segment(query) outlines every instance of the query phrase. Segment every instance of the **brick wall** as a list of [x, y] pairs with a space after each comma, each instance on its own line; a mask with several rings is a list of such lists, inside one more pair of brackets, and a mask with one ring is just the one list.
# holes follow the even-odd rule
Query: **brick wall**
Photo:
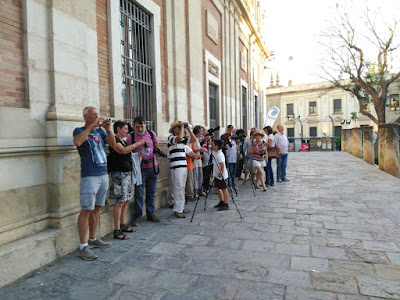
[[22, 16], [21, 0], [1, 0], [0, 3], [0, 106], [15, 107], [27, 107], [27, 104], [24, 98], [24, 66]]
[[100, 107], [101, 115], [107, 117], [111, 115], [110, 79], [109, 75], [108, 42], [108, 33], [107, 10], [107, 0], [96, 0], [97, 25], [98, 59], [99, 87]]
[[[203, 49], [208, 51], [221, 62], [222, 67], [222, 38], [223, 40], [222, 31], [222, 15], [212, 2], [211, 0], [202, 0], [202, 33]], [[207, 11], [212, 14], [217, 21], [219, 30], [218, 35], [218, 45], [207, 35]], [[207, 92], [208, 86], [206, 80], [206, 74], [209, 70], [206, 70], [206, 64], [203, 64], [203, 70], [204, 78], [203, 82], [204, 98], [204, 121], [207, 125], [208, 114], [207, 116]], [[222, 69], [220, 70], [221, 78], [221, 86], [218, 88], [221, 89], [221, 99], [219, 99], [221, 102], [221, 107], [223, 108], [222, 101], [223, 103], [223, 80], [224, 74]], [[223, 114], [223, 110], [221, 113]]]

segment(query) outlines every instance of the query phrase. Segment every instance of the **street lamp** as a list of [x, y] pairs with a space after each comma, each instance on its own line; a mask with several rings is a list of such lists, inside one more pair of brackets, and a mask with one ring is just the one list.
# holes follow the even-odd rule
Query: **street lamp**
[[289, 121], [293, 121], [295, 123], [297, 120], [301, 125], [301, 141], [303, 144], [303, 125], [305, 121], [308, 121], [308, 118], [302, 119], [301, 119], [300, 115], [297, 117], [293, 117], [287, 116], [288, 120]]
[[330, 116], [325, 117], [328, 118], [331, 120], [332, 124], [332, 138], [334, 135], [334, 123], [337, 119], [338, 120], [342, 123], [340, 124], [345, 124], [343, 123], [347, 120], [341, 119], [341, 118], [337, 116], [334, 119], [333, 117], [329, 115]]

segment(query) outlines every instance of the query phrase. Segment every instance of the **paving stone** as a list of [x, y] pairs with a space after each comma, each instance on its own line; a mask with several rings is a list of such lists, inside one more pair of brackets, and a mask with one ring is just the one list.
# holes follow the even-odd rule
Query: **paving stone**
[[290, 256], [286, 255], [278, 254], [263, 252], [253, 252], [252, 256], [249, 258], [251, 259], [253, 264], [259, 265], [267, 268], [274, 267], [278, 268], [279, 269], [287, 269], [289, 268], [289, 264]]
[[248, 241], [244, 241], [243, 244], [242, 249], [254, 251], [259, 251], [268, 252], [275, 247], [275, 243], [271, 242], [260, 241], [246, 240]]
[[[142, 286], [144, 282], [148, 282], [160, 271], [142, 267], [125, 267], [121, 272], [117, 274], [113, 277], [109, 279], [111, 281], [120, 284], [134, 286]], [[131, 274], [128, 277], [127, 274]]]
[[386, 254], [390, 260], [391, 263], [396, 265], [400, 265], [400, 253], [386, 252]]
[[184, 236], [180, 241], [179, 239], [178, 243], [183, 244], [195, 245], [206, 246], [209, 242], [212, 239], [209, 237], [198, 235], [190, 235], [191, 234]]
[[275, 268], [271, 268], [269, 272], [269, 275], [267, 281], [273, 283], [282, 284], [280, 285], [299, 287], [306, 288], [311, 288], [310, 276], [308, 272], [297, 271], [277, 269]]
[[342, 259], [346, 259], [346, 251], [340, 248], [320, 247], [321, 246], [312, 245], [311, 248], [311, 256], [315, 257], [333, 259], [338, 259], [338, 260]]
[[316, 290], [319, 290], [331, 292], [347, 293], [352, 294], [358, 294], [357, 283], [356, 285], [355, 277], [332, 274], [312, 272], [311, 274], [312, 284]]
[[369, 241], [365, 241], [364, 240], [363, 245], [366, 250], [369, 250], [386, 251], [399, 252], [400, 250], [400, 249], [395, 243], [391, 242], [381, 242]]
[[293, 287], [287, 287], [285, 295], [285, 300], [336, 300], [336, 298], [334, 294], [330, 292], [318, 291], [317, 291], [310, 289], [305, 289]]
[[294, 236], [292, 240], [292, 243], [301, 244], [315, 245], [322, 246], [326, 246], [326, 239], [323, 237], [316, 236], [312, 236], [296, 235], [298, 236]]
[[241, 280], [238, 285], [237, 291], [233, 299], [238, 300], [246, 299], [263, 300], [268, 299], [275, 300], [279, 300], [284, 299], [284, 286], [280, 285], [261, 282], [255, 282], [251, 281]]
[[233, 299], [236, 292], [237, 288], [240, 284], [241, 280], [229, 278], [229, 279], [213, 277], [205, 276], [199, 276], [196, 280], [190, 287], [186, 295], [191, 299]]
[[326, 259], [317, 258], [303, 257], [292, 257], [290, 263], [290, 267], [291, 269], [307, 271], [312, 271], [327, 272], [329, 271], [329, 267], [328, 260]]
[[355, 249], [348, 249], [346, 250], [347, 254], [347, 257], [351, 260], [356, 261], [360, 261], [369, 263], [373, 263], [384, 264], [389, 263], [389, 261], [385, 254], [382, 252], [374, 251], [370, 251]]
[[293, 236], [289, 234], [279, 233], [265, 233], [261, 235], [261, 240], [265, 241], [280, 242], [286, 243], [290, 243], [293, 238]]
[[327, 237], [327, 246], [330, 247], [350, 248], [363, 248], [360, 240], [347, 239], [331, 237]]
[[309, 245], [296, 244], [282, 243], [277, 243], [276, 246], [275, 252], [282, 254], [296, 255], [303, 256], [310, 256], [310, 249]]
[[385, 265], [379, 264], [374, 264], [374, 267], [377, 275], [383, 279], [396, 280], [400, 281], [400, 266]]
[[400, 299], [400, 281], [392, 281], [374, 278], [368, 277], [361, 277], [356, 277], [360, 292], [362, 295], [380, 297], [387, 299]]
[[175, 255], [183, 251], [184, 248], [186, 248], [186, 245], [170, 243], [162, 242], [159, 243], [149, 250], [149, 252], [154, 253], [162, 254]]
[[160, 289], [165, 290], [176, 293], [183, 293], [187, 292], [189, 288], [196, 280], [199, 276], [189, 274], [185, 274], [178, 272], [165, 271], [161, 271], [152, 278], [152, 279], [147, 281], [146, 287], [156, 290]]
[[372, 276], [374, 273], [373, 265], [363, 262], [340, 261], [338, 260], [330, 260], [329, 264], [335, 274], [346, 275], [351, 276], [368, 275]]
[[243, 241], [241, 240], [237, 240], [229, 238], [219, 237], [212, 239], [211, 244], [210, 246], [219, 248], [228, 249], [240, 249], [242, 245]]

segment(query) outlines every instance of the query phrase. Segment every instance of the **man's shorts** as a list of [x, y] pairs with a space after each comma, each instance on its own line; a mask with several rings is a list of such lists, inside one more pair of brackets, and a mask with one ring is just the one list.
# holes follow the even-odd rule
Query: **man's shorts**
[[217, 178], [215, 178], [214, 181], [214, 187], [218, 188], [219, 189], [227, 189], [227, 186], [225, 180], [221, 180]]
[[117, 202], [126, 202], [132, 200], [132, 172], [111, 172], [111, 177], [112, 183], [110, 191], [110, 198]]
[[81, 178], [80, 187], [80, 201], [82, 210], [94, 210], [95, 205], [98, 206], [104, 206], [108, 195], [109, 179], [108, 175], [90, 176]]

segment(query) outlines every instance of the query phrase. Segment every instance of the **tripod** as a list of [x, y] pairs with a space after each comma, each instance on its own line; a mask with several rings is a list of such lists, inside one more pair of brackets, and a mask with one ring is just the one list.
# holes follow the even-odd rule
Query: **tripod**
[[256, 196], [255, 189], [254, 178], [253, 180], [253, 175], [251, 167], [251, 162], [249, 158], [248, 156], [247, 158], [247, 156], [243, 154], [244, 159], [245, 163], [245, 166], [248, 167], [250, 175], [251, 184], [254, 195], [255, 198]]
[[[235, 202], [233, 195], [232, 190], [228, 188], [228, 193], [237, 210], [240, 217], [241, 219], [242, 217], [242, 216]], [[212, 186], [210, 183], [208, 186], [208, 191], [206, 192], [206, 196], [205, 201], [204, 210], [206, 210], [206, 205], [208, 196], [211, 190]], [[213, 154], [211, 151], [210, 155], [210, 159], [208, 163], [208, 167], [211, 167], [213, 163], [213, 159], [215, 159]], [[198, 198], [197, 198], [195, 206], [192, 214], [191, 221], [192, 222], [200, 197]], [[218, 163], [216, 164], [221, 175], [222, 173], [219, 165]], [[227, 181], [227, 179], [223, 179], [226, 185], [227, 186], [228, 186]], [[213, 141], [214, 139], [214, 137], [212, 137], [209, 141]], [[206, 148], [209, 149], [208, 147]], [[207, 143], [208, 146], [208, 142]]]

